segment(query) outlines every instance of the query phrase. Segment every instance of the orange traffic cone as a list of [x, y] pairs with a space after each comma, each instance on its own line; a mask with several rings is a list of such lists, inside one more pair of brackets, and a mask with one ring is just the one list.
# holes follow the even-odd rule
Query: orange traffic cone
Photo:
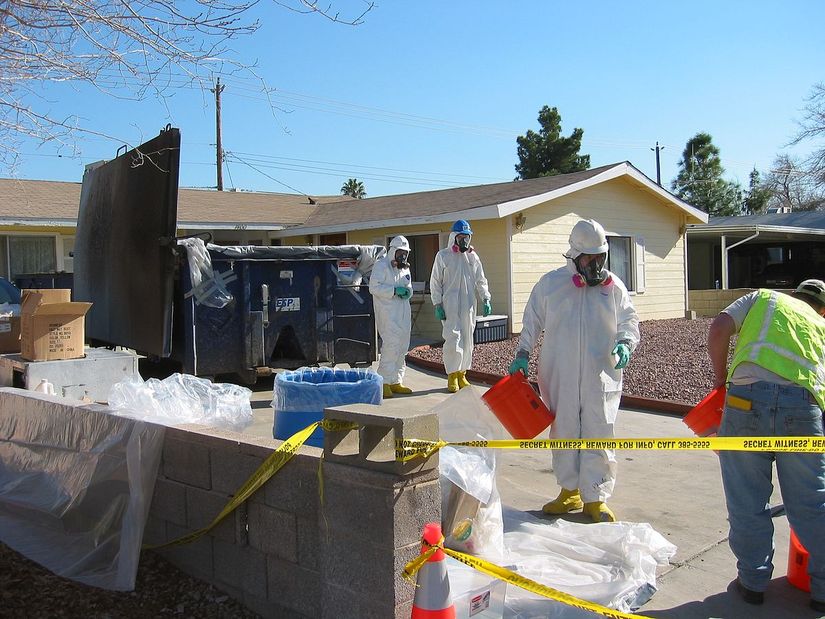
[[[456, 615], [455, 607], [452, 602], [446, 564], [446, 554], [439, 548], [430, 557], [427, 561], [419, 570], [417, 576], [417, 585], [413, 605], [411, 619], [455, 619]], [[422, 555], [432, 547], [442, 542], [443, 538], [440, 523], [427, 523], [424, 527], [423, 532]]]

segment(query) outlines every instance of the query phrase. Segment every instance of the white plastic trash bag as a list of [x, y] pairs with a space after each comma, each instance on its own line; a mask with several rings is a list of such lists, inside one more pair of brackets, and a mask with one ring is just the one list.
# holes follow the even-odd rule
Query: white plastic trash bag
[[228, 383], [213, 383], [208, 380], [190, 375], [176, 373], [162, 380], [152, 378], [144, 382], [140, 376], [132, 376], [112, 386], [108, 401], [109, 406], [125, 416], [166, 425], [193, 423], [239, 431], [251, 423], [253, 416], [250, 401], [251, 389]]
[[222, 276], [216, 276], [212, 267], [211, 258], [205, 243], [198, 237], [189, 237], [178, 240], [178, 244], [184, 246], [186, 251], [191, 283], [191, 289], [190, 293], [194, 296], [197, 303], [216, 308], [223, 308], [233, 300], [233, 295], [226, 289], [226, 282]]

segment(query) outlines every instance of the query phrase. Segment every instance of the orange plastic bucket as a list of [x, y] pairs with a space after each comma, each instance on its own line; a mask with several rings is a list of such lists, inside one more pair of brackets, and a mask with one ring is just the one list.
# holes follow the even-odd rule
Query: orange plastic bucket
[[531, 386], [522, 372], [518, 371], [501, 379], [481, 397], [512, 437], [516, 439], [533, 439], [551, 425], [555, 418], [555, 414], [547, 408], [539, 396]]
[[810, 577], [808, 573], [808, 562], [809, 554], [799, 541], [792, 528], [790, 530], [790, 542], [787, 573], [787, 578], [790, 583], [797, 588], [806, 592], [810, 592]]
[[683, 422], [699, 437], [703, 437], [715, 435], [718, 431], [721, 422], [725, 401], [726, 389], [723, 385], [714, 389], [703, 399], [683, 418]]

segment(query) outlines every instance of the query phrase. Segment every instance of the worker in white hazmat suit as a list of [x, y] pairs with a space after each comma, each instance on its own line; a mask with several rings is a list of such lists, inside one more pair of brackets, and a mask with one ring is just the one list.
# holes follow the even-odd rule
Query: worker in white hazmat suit
[[[609, 248], [603, 227], [593, 220], [581, 220], [574, 226], [569, 238], [570, 245], [565, 266], [545, 274], [533, 288], [526, 307], [516, 356], [510, 367], [510, 374], [521, 371], [527, 374], [529, 355], [543, 330], [544, 336], [538, 367], [538, 382], [542, 399], [557, 414], [550, 432], [550, 438], [613, 438], [622, 387], [622, 372], [639, 340], [638, 318], [624, 283], [604, 267]], [[561, 490], [559, 497], [543, 506], [544, 513], [559, 514], [581, 509], [595, 522], [616, 521], [615, 516], [605, 503], [613, 491], [616, 475], [615, 451], [609, 450], [553, 450], [553, 468]]]
[[405, 358], [410, 342], [411, 318], [410, 299], [412, 295], [412, 285], [408, 259], [410, 252], [409, 242], [404, 236], [398, 235], [391, 240], [387, 255], [377, 261], [373, 268], [369, 286], [374, 302], [376, 325], [382, 341], [381, 353], [377, 371], [383, 377], [383, 397], [387, 398], [397, 394], [406, 394], [413, 393], [411, 389], [403, 385], [403, 379], [405, 372]]
[[476, 320], [476, 299], [482, 303], [482, 312], [485, 317], [492, 313], [491, 298], [480, 258], [470, 243], [472, 232], [468, 221], [458, 219], [452, 227], [446, 247], [436, 254], [430, 278], [430, 291], [436, 318], [442, 321], [442, 335], [445, 341], [443, 348], [443, 360], [448, 377], [448, 391], [453, 393], [470, 384], [466, 378], [466, 371], [472, 366], [473, 336]]

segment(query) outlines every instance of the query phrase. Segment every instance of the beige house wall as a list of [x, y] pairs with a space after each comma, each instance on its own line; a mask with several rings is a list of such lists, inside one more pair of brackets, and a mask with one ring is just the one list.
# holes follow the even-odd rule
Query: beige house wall
[[524, 308], [534, 285], [543, 274], [564, 265], [563, 254], [569, 249], [568, 236], [573, 225], [582, 218], [592, 218], [603, 225], [608, 235], [626, 236], [645, 241], [645, 292], [632, 293], [633, 301], [641, 320], [683, 317], [685, 312], [683, 235], [681, 231], [684, 217], [665, 202], [638, 188], [630, 181], [620, 178], [585, 189], [524, 211], [525, 224], [521, 233], [514, 229], [512, 244], [513, 296], [513, 332], [520, 332]]

